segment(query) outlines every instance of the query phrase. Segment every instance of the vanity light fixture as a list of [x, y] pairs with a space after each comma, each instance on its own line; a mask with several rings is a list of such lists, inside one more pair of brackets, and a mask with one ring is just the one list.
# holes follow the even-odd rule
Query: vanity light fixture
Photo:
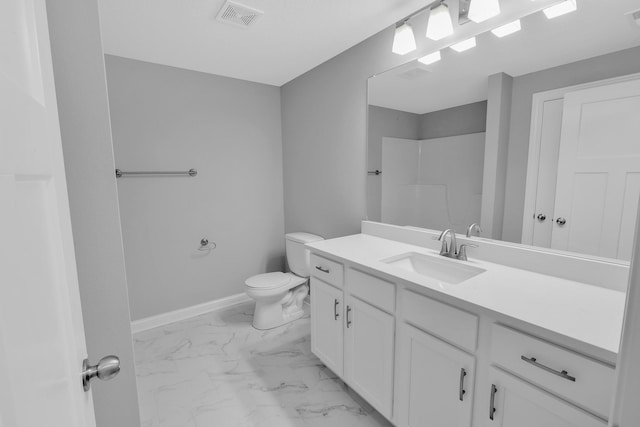
[[422, 57], [418, 59], [418, 61], [426, 65], [428, 65], [432, 64], [441, 60], [441, 55], [440, 51], [437, 51]]
[[472, 48], [476, 46], [476, 37], [472, 37], [470, 38], [465, 40], [461, 42], [451, 45], [450, 47], [457, 52], [463, 52]]
[[494, 35], [501, 38], [519, 31], [521, 30], [521, 22], [519, 19], [517, 20], [491, 30]]
[[564, 0], [563, 2], [547, 8], [543, 10], [544, 13], [548, 19], [552, 19], [571, 12], [577, 10], [577, 5], [575, 0]]
[[448, 6], [441, 1], [438, 5], [430, 10], [427, 27], [426, 37], [432, 40], [437, 41], [453, 34], [453, 25]]
[[471, 0], [468, 13], [468, 17], [472, 22], [480, 23], [485, 21], [500, 14], [500, 7], [499, 0]]
[[415, 50], [416, 48], [416, 43], [414, 34], [411, 26], [406, 21], [396, 27], [392, 50], [393, 53], [400, 55], [404, 55]]

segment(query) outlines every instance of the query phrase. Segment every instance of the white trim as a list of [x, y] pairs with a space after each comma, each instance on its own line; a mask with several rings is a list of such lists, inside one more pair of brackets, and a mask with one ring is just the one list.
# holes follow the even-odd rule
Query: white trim
[[134, 334], [179, 321], [187, 319], [203, 314], [251, 301], [251, 298], [244, 293], [234, 295], [169, 312], [149, 317], [136, 320], [131, 322], [131, 326], [132, 334]]
[[640, 73], [636, 73], [627, 75], [575, 85], [537, 93], [533, 95], [528, 158], [524, 205], [522, 234], [521, 239], [521, 244], [532, 244], [533, 234], [533, 229], [535, 222], [532, 214], [535, 210], [536, 197], [539, 167], [540, 141], [540, 137], [542, 130], [542, 116], [544, 103], [550, 101], [563, 98], [567, 93], [611, 84], [640, 79]]

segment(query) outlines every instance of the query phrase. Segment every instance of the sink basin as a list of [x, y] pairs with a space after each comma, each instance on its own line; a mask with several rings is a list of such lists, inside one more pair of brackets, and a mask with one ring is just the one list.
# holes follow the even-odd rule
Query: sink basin
[[382, 260], [385, 263], [435, 280], [442, 283], [456, 285], [487, 271], [483, 269], [465, 264], [461, 261], [452, 260], [441, 256], [433, 256], [413, 252], [403, 254]]

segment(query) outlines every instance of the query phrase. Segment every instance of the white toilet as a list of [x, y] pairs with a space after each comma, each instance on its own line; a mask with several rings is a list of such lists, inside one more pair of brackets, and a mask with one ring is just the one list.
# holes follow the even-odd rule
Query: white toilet
[[303, 246], [307, 243], [324, 240], [322, 237], [308, 233], [300, 232], [286, 234], [286, 255], [289, 267], [291, 271], [287, 273], [277, 272], [261, 274], [250, 277], [245, 282], [245, 293], [256, 302], [253, 325], [257, 329], [271, 329], [303, 317], [303, 302], [309, 291], [309, 287], [307, 283], [310, 273], [310, 257], [309, 250]]

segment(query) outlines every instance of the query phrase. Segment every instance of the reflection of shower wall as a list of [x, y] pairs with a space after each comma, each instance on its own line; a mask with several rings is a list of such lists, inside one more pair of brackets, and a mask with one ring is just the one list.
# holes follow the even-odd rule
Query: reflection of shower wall
[[453, 227], [457, 232], [463, 232], [470, 223], [480, 222], [484, 153], [485, 132], [424, 140], [411, 140], [392, 138], [383, 138], [382, 157], [382, 192], [381, 213], [383, 222], [399, 225], [410, 225], [440, 230]]

